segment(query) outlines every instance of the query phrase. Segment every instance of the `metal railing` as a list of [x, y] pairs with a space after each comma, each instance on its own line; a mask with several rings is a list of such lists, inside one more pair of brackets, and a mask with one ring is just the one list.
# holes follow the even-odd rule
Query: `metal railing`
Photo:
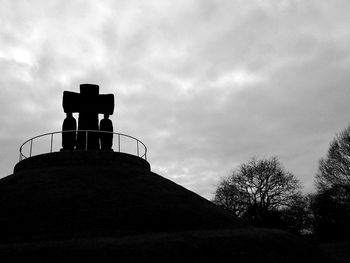
[[[26, 141], [20, 146], [19, 151], [19, 161], [39, 154], [46, 153], [59, 152], [62, 148], [62, 133], [75, 133], [78, 137], [78, 133], [85, 133], [85, 138], [84, 149], [75, 149], [71, 151], [88, 151], [89, 133], [97, 133], [98, 137], [102, 133], [113, 134], [113, 145], [116, 152], [120, 152], [127, 153], [134, 155], [147, 160], [147, 148], [143, 142], [134, 137], [125, 134], [112, 132], [103, 131], [95, 130], [69, 130], [65, 131], [59, 131], [42, 134], [31, 138]], [[39, 145], [35, 152], [34, 146]], [[60, 133], [60, 136], [56, 135]]]

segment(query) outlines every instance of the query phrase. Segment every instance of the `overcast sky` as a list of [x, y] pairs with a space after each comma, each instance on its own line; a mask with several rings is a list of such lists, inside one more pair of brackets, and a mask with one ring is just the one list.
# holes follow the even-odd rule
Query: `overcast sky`
[[295, 174], [303, 182], [305, 192], [312, 191], [319, 158], [324, 156], [333, 137], [350, 123], [350, 0], [293, 0], [221, 0], [83, 1], [32, 1], [0, 0], [0, 159], [1, 177], [11, 174], [18, 159], [18, 148], [26, 139], [42, 133], [60, 130], [64, 116], [61, 104], [63, 90], [79, 91], [79, 83], [99, 83], [101, 93], [114, 93], [116, 100], [116, 113], [111, 117], [116, 131], [137, 137], [147, 145], [149, 161], [153, 171], [207, 198], [211, 198], [221, 177], [228, 175], [242, 163], [249, 161], [254, 155], [258, 158], [278, 156], [285, 169]]

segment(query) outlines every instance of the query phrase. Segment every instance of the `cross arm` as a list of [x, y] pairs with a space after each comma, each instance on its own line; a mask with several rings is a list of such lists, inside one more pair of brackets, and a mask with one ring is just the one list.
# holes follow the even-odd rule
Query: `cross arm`
[[92, 112], [96, 113], [112, 115], [114, 111], [114, 94], [100, 94], [95, 97], [85, 96], [81, 94], [73, 92], [68, 91], [64, 91], [63, 96], [63, 100], [62, 104], [65, 113], [69, 112], [73, 113], [78, 112]]
[[115, 107], [114, 100], [114, 95], [112, 94], [100, 94], [98, 98], [96, 108], [98, 113], [112, 115], [114, 111], [114, 105]]
[[81, 108], [80, 101], [80, 94], [78, 93], [68, 91], [64, 91], [63, 94], [63, 98], [62, 105], [65, 113], [69, 112], [73, 113], [76, 112], [80, 112]]

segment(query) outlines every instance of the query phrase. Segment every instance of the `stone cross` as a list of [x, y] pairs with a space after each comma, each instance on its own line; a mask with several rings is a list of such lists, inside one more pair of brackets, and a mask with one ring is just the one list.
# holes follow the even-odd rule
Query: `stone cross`
[[[114, 94], [99, 94], [99, 86], [92, 84], [80, 84], [80, 93], [77, 93], [68, 91], [64, 91], [63, 96], [63, 108], [65, 113], [72, 113], [79, 112], [78, 124], [78, 128], [77, 149], [99, 149], [99, 134], [96, 132], [91, 132], [87, 133], [88, 138], [86, 139], [86, 132], [78, 132], [81, 130], [99, 130], [99, 125], [98, 114], [105, 114], [112, 115], [114, 110]], [[86, 146], [86, 142], [88, 142]]]

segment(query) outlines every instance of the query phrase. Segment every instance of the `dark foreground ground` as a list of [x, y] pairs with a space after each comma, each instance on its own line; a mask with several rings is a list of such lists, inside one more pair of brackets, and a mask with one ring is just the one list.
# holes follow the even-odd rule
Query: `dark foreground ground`
[[341, 242], [323, 243], [319, 245], [320, 251], [329, 258], [331, 259], [331, 262], [341, 263], [350, 262], [350, 241], [344, 241], [346, 242]]
[[[173, 233], [166, 233], [148, 234], [115, 238], [100, 238], [78, 239], [6, 244], [0, 245], [0, 256], [1, 262], [25, 262], [29, 261], [38, 262], [261, 262], [335, 262], [330, 260], [332, 253], [324, 254], [317, 247], [290, 234], [276, 230], [247, 228], [249, 229], [218, 230], [200, 231], [188, 231]], [[326, 246], [324, 251], [331, 252], [331, 248]]]

